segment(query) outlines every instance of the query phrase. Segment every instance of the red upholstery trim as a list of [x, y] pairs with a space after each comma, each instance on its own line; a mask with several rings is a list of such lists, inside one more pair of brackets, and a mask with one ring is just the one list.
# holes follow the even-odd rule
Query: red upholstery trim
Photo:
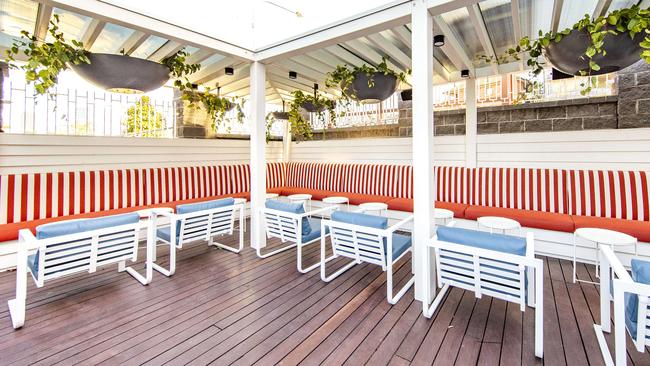
[[350, 205], [358, 205], [364, 203], [375, 202], [379, 202], [386, 203], [392, 199], [392, 197], [385, 196], [371, 195], [354, 193], [344, 192], [332, 192], [331, 196], [337, 196], [348, 197]]
[[575, 228], [594, 227], [613, 230], [625, 233], [637, 238], [641, 242], [650, 242], [650, 221], [639, 221], [596, 217], [580, 216], [571, 216], [575, 224]]
[[561, 214], [545, 212], [504, 208], [500, 208], [470, 205], [465, 211], [465, 218], [471, 220], [475, 220], [483, 216], [496, 216], [509, 218], [518, 221], [522, 226], [530, 228], [535, 228], [559, 231], [570, 232], [574, 232], [574, 222], [568, 214]]

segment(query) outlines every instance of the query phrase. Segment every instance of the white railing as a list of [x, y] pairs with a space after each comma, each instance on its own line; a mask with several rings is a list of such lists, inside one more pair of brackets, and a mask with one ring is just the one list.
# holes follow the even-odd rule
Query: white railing
[[320, 130], [334, 127], [339, 128], [377, 125], [396, 124], [399, 118], [398, 93], [392, 94], [392, 96], [380, 103], [367, 104], [351, 103], [347, 107], [341, 104], [337, 105], [335, 111], [337, 116], [335, 125], [330, 124], [329, 114], [327, 111], [323, 114], [324, 118], [319, 118], [319, 115], [315, 113], [310, 113], [310, 121], [314, 130]]

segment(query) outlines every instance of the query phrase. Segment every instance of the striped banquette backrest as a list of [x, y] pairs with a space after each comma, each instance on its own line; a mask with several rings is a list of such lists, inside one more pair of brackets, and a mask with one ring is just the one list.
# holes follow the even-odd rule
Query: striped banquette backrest
[[387, 196], [397, 198], [413, 198], [413, 171], [411, 166], [399, 165], [367, 164], [346, 164], [343, 168], [343, 179], [341, 183], [342, 192], [370, 195]]
[[568, 213], [566, 198], [566, 171], [558, 169], [512, 168], [473, 168], [471, 172], [472, 196], [469, 203], [473, 205], [540, 211], [554, 213]]
[[573, 170], [568, 172], [567, 183], [569, 213], [573, 215], [590, 216], [645, 221], [650, 221], [648, 176], [650, 172], [636, 171], [609, 171], [587, 170]]
[[[221, 165], [104, 170], [16, 174], [0, 175], [0, 224], [12, 223], [124, 208], [142, 206], [184, 200], [246, 192], [250, 191], [250, 170], [247, 164], [239, 165]], [[279, 184], [283, 184], [282, 178], [269, 181]], [[275, 176], [267, 171], [267, 176]]]
[[437, 193], [436, 196], [438, 201], [463, 204], [468, 204], [471, 202], [473, 194], [473, 170], [463, 167], [436, 166], [435, 171], [435, 176]]
[[332, 191], [341, 191], [341, 182], [344, 180], [342, 175], [344, 164], [315, 163], [303, 162], [291, 162], [287, 164], [286, 185], [290, 187], [297, 187], [309, 189]]

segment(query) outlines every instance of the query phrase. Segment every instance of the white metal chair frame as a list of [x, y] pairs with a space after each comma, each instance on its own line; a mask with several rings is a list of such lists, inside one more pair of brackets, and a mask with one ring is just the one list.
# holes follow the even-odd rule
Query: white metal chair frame
[[[156, 215], [168, 218], [170, 227], [170, 241], [164, 240], [156, 235], [153, 240], [159, 240], [169, 245], [169, 270], [155, 263], [155, 250], [154, 253], [154, 261], [152, 264], [152, 268], [168, 277], [175, 273], [176, 259], [176, 249], [182, 249], [184, 243], [206, 240], [209, 246], [214, 246], [234, 253], [238, 253], [243, 249], [244, 243], [244, 204], [235, 204], [217, 208], [180, 214], [154, 209]], [[214, 237], [220, 235], [232, 235], [235, 230], [236, 211], [239, 211], [238, 215], [239, 219], [239, 246], [236, 248], [213, 241]], [[177, 240], [177, 223], [181, 223]]]
[[282, 243], [291, 243], [267, 253], [262, 253], [261, 248], [257, 248], [257, 256], [260, 258], [266, 258], [293, 248], [297, 247], [297, 268], [300, 273], [306, 273], [318, 267], [320, 264], [320, 261], [306, 268], [302, 267], [302, 247], [319, 241], [322, 237], [326, 237], [325, 231], [321, 231], [321, 236], [304, 243], [302, 241], [302, 219], [310, 216], [321, 215], [337, 209], [337, 206], [329, 206], [322, 208], [299, 214], [267, 208], [263, 208], [260, 210], [268, 239], [274, 237], [280, 239]]
[[[140, 221], [136, 223], [87, 231], [44, 239], [37, 239], [31, 231], [27, 229], [20, 230], [17, 254], [16, 281], [16, 298], [8, 301], [12, 324], [15, 329], [22, 327], [25, 320], [27, 281], [27, 272], [31, 273], [37, 287], [41, 288], [46, 280], [54, 279], [81, 272], [94, 273], [98, 267], [118, 263], [118, 272], [127, 272], [142, 284], [147, 285], [152, 281], [152, 267], [153, 249], [151, 233], [152, 222], [148, 221]], [[145, 275], [143, 276], [134, 269], [126, 266], [127, 259], [135, 263], [137, 256], [141, 229], [146, 229], [147, 237]], [[28, 252], [39, 251], [39, 256], [37, 265], [38, 271], [35, 275], [27, 265]], [[56, 265], [56, 269], [48, 269], [51, 265]]]
[[[519, 304], [521, 311], [525, 311], [526, 305], [535, 308], [535, 356], [543, 358], [543, 261], [534, 257], [534, 235], [529, 232], [526, 237], [527, 246], [525, 256], [518, 255], [437, 240], [436, 236], [432, 237], [427, 246], [427, 254], [429, 249], [435, 249], [435, 263], [437, 283], [441, 289], [431, 304], [423, 301], [423, 314], [430, 319], [441, 303], [450, 286], [458, 287], [475, 293], [476, 299], [486, 295]], [[429, 291], [431, 291], [430, 256], [426, 254], [425, 258], [426, 286], [426, 299], [430, 298]], [[442, 278], [442, 271], [445, 271], [446, 278]], [[462, 276], [453, 274], [459, 272]], [[447, 226], [454, 226], [453, 222]], [[458, 267], [461, 263], [465, 267]], [[526, 276], [528, 283], [526, 289]]]
[[[650, 340], [646, 338], [650, 333], [647, 329], [648, 324], [647, 317], [650, 313], [648, 307], [650, 303], [650, 285], [635, 282], [611, 249], [606, 246], [600, 246], [599, 261], [601, 266], [600, 277], [600, 324], [593, 324], [602, 354], [606, 365], [626, 365], [626, 328], [630, 332], [626, 325], [625, 318], [625, 293], [636, 294], [638, 298], [637, 333], [633, 338], [637, 352], [644, 352], [645, 346], [650, 345]], [[612, 358], [603, 332], [611, 333], [610, 302], [612, 300], [610, 283], [613, 283], [614, 320], [615, 328], [614, 335], [615, 363]]]
[[[407, 253], [412, 252], [412, 246], [406, 250], [396, 259], [392, 259], [393, 233], [413, 220], [413, 214], [386, 229], [381, 229], [330, 220], [322, 220], [322, 232], [329, 229], [333, 253], [330, 257], [326, 259], [326, 242], [324, 237], [321, 238], [321, 279], [326, 282], [330, 282], [354, 266], [363, 262], [374, 264], [381, 266], [383, 271], [387, 271], [387, 299], [390, 304], [396, 304], [414, 283], [415, 277], [411, 277], [403, 287], [394, 296], [393, 279], [393, 264], [397, 262]], [[354, 260], [328, 276], [326, 272], [326, 263], [339, 256], [346, 257]], [[384, 240], [386, 240], [386, 249], [384, 249]]]

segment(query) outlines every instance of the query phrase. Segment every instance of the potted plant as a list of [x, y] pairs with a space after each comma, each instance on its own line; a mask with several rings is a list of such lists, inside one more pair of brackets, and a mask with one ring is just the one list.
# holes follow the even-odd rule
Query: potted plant
[[279, 120], [288, 120], [289, 118], [289, 113], [285, 111], [285, 101], [283, 101], [282, 104], [282, 111], [280, 111], [270, 112], [270, 114], [274, 119]]
[[387, 64], [387, 58], [383, 57], [381, 63], [374, 67], [366, 64], [356, 67], [351, 68], [346, 65], [338, 65], [335, 70], [327, 74], [326, 85], [329, 87], [340, 87], [345, 100], [353, 100], [363, 103], [378, 103], [388, 98], [396, 91], [399, 81], [405, 82], [407, 73], [397, 72], [389, 68]]
[[236, 99], [232, 101], [227, 98], [222, 97], [218, 94], [213, 94], [209, 88], [202, 92], [200, 92], [195, 88], [188, 89], [184, 86], [181, 86], [182, 96], [181, 98], [189, 103], [188, 107], [198, 109], [205, 108], [206, 113], [210, 116], [212, 122], [211, 126], [214, 131], [225, 121], [227, 112], [236, 109], [236, 120], [240, 123], [242, 123], [245, 116], [243, 112], [243, 99], [236, 98]]
[[539, 32], [539, 38], [535, 39], [523, 37], [516, 47], [508, 49], [505, 55], [501, 56], [496, 60], [485, 56], [479, 56], [489, 61], [505, 62], [509, 59], [520, 60], [522, 54], [530, 56], [527, 62], [528, 66], [532, 67], [534, 73], [539, 74], [545, 65], [539, 58], [542, 54], [553, 67], [566, 74], [585, 76], [602, 74], [619, 70], [629, 66], [640, 59], [650, 62], [650, 10], [634, 6], [613, 11], [606, 15], [592, 20], [588, 14], [570, 28], [557, 32]]
[[[291, 93], [294, 99], [289, 103], [289, 109], [287, 119], [292, 136], [298, 141], [308, 140], [313, 138], [313, 129], [304, 112], [315, 113], [318, 119], [324, 120], [329, 116], [329, 126], [335, 125], [336, 118], [336, 114], [335, 110], [336, 102], [327, 98], [319, 96], [315, 89], [314, 95], [306, 95], [301, 91], [297, 90]], [[278, 120], [273, 113], [267, 114], [267, 142], [270, 137], [270, 131], [274, 123]]]

